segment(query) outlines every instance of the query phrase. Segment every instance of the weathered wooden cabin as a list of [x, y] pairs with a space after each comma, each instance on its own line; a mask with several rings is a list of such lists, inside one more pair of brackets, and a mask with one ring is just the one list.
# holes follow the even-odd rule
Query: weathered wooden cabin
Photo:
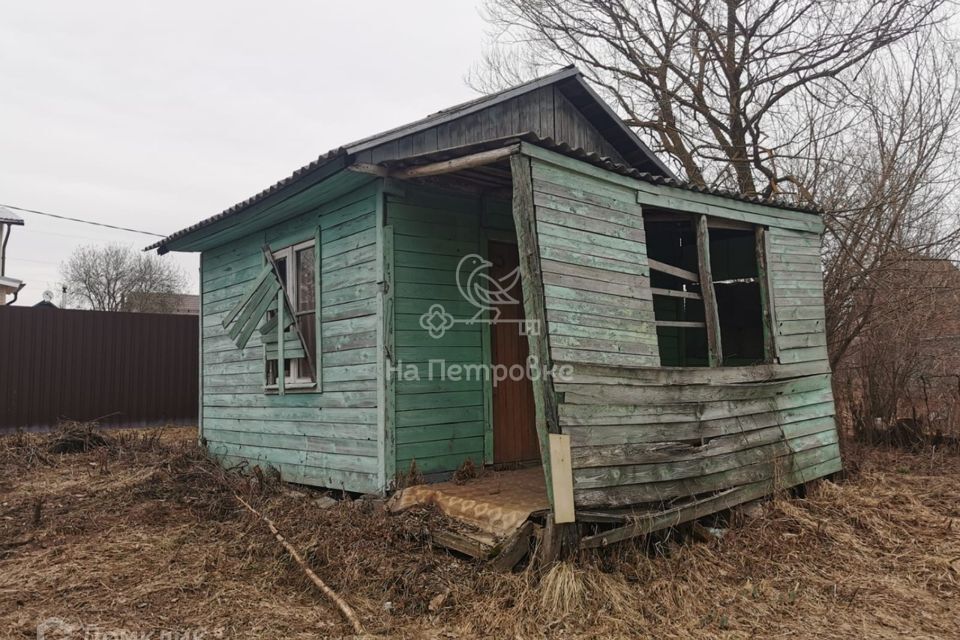
[[[435, 113], [425, 119], [337, 148], [248, 200], [166, 238], [151, 249], [201, 252], [201, 436], [211, 451], [229, 462], [246, 461], [277, 468], [284, 480], [357, 492], [387, 492], [412, 465], [429, 479], [442, 479], [466, 462], [503, 468], [541, 465], [549, 507], [558, 523], [631, 509], [646, 513], [646, 529], [684, 521], [839, 471], [840, 463], [825, 337], [818, 211], [693, 187], [677, 180], [572, 67], [520, 86]], [[499, 380], [485, 372], [527, 370], [532, 357], [536, 374]]]

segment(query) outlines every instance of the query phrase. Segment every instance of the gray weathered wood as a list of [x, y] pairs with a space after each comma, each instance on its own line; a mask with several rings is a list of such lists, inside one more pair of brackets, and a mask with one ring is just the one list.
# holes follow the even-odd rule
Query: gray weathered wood
[[696, 230], [699, 271], [699, 278], [704, 305], [707, 332], [709, 359], [711, 366], [721, 366], [723, 362], [723, 355], [717, 302], [713, 283], [707, 218], [704, 214], [696, 217]]
[[[511, 170], [513, 181], [513, 215], [517, 236], [525, 318], [529, 321], [537, 323], [539, 330], [528, 334], [529, 352], [546, 371], [553, 366], [547, 339], [546, 306], [544, 299], [543, 276], [541, 269], [536, 227], [536, 215], [533, 199], [530, 158], [514, 154], [511, 158]], [[548, 496], [552, 505], [552, 472], [550, 460], [549, 433], [560, 433], [557, 400], [551, 377], [541, 376], [532, 382], [535, 403], [537, 431]]]
[[650, 269], [671, 275], [694, 283], [702, 281], [699, 274], [659, 261], [648, 258], [647, 262]]

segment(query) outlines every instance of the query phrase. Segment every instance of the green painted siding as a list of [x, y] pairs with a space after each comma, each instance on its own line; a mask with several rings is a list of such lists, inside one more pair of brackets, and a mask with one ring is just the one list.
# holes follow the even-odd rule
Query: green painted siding
[[822, 268], [820, 258], [820, 239], [818, 234], [771, 228], [768, 234], [767, 252], [774, 306], [775, 343], [781, 363], [828, 361], [824, 320]]
[[[573, 364], [573, 378], [554, 384], [560, 396], [559, 416], [562, 432], [571, 435], [575, 498], [578, 508], [604, 508], [682, 500], [720, 491], [730, 491], [729, 505], [754, 498], [778, 487], [801, 483], [841, 470], [823, 322], [823, 291], [819, 263], [819, 219], [809, 214], [759, 206], [632, 180], [544, 150], [531, 151], [539, 252], [543, 264], [550, 347], [555, 361]], [[659, 367], [639, 203], [769, 226], [767, 250], [777, 364], [742, 367]]]
[[[203, 252], [201, 261], [203, 307], [202, 330], [202, 408], [203, 434], [212, 453], [232, 463], [241, 461], [276, 467], [284, 480], [361, 492], [378, 491], [380, 460], [377, 429], [376, 340], [376, 183], [371, 183], [275, 225]], [[266, 242], [273, 250], [315, 238], [320, 228], [320, 349], [322, 353], [322, 393], [289, 391], [284, 396], [264, 393], [264, 357], [259, 335], [256, 331], [245, 349], [238, 350], [220, 323], [263, 267], [262, 247]]]
[[400, 378], [395, 383], [396, 402], [395, 411], [396, 470], [400, 473], [408, 471], [414, 459], [420, 471], [427, 474], [453, 471], [469, 458], [478, 465], [484, 462], [490, 421], [487, 389], [482, 379], [446, 380], [430, 376], [430, 360], [441, 360], [449, 364], [480, 364], [487, 361], [489, 353], [482, 324], [455, 324], [442, 338], [434, 339], [420, 324], [420, 317], [435, 304], [440, 304], [456, 318], [471, 318], [478, 310], [462, 298], [457, 288], [456, 271], [461, 258], [472, 253], [485, 254], [484, 240], [489, 229], [513, 230], [508, 203], [492, 205], [476, 197], [454, 195], [406, 185], [404, 196], [388, 196], [386, 215], [393, 234], [394, 282], [394, 338], [397, 364], [405, 371], [419, 371], [419, 380]]
[[636, 191], [609, 182], [534, 159], [531, 163], [537, 236], [544, 283], [544, 295], [549, 333], [550, 352], [555, 363], [582, 364], [602, 364], [616, 366], [660, 366], [649, 277], [642, 210], [636, 201]]

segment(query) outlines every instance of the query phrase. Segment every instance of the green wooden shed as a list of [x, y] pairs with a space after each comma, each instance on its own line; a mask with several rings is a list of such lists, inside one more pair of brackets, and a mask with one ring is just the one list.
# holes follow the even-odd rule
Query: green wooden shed
[[428, 479], [444, 479], [466, 462], [500, 468], [542, 465], [549, 500], [558, 522], [641, 509], [651, 528], [694, 518], [841, 470], [825, 336], [818, 211], [691, 186], [677, 179], [595, 93], [573, 67], [531, 82], [435, 113], [422, 120], [337, 148], [255, 196], [155, 244], [157, 250], [201, 253], [201, 437], [211, 452], [225, 460], [273, 466], [288, 481], [357, 492], [386, 493], [413, 466]]

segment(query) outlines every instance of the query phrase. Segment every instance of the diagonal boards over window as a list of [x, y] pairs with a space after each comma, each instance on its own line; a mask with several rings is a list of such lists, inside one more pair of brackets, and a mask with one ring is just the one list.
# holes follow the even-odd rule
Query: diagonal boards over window
[[297, 316], [284, 285], [284, 279], [269, 247], [264, 247], [264, 253], [267, 263], [240, 300], [226, 315], [221, 324], [239, 349], [244, 349], [255, 331], [259, 329], [266, 359], [279, 362], [278, 370], [283, 371], [283, 361], [307, 358], [311, 371], [313, 367], [313, 357], [297, 322]]

